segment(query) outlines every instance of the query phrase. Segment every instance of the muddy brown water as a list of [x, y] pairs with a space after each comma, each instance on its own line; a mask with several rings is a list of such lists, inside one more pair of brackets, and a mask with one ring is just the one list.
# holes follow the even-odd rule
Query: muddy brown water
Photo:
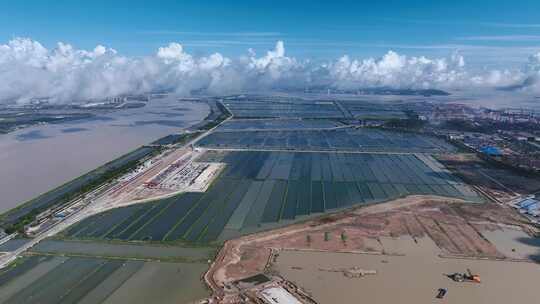
[[[172, 97], [152, 101], [144, 108], [127, 109], [100, 115], [100, 119], [76, 121], [67, 123], [40, 125], [22, 129], [8, 134], [0, 135], [0, 191], [2, 198], [0, 205], [0, 212], [6, 211], [20, 204], [100, 166], [143, 145], [196, 123], [203, 119], [208, 114], [208, 107], [205, 103], [178, 102]], [[180, 106], [185, 109], [181, 111], [173, 110]], [[81, 130], [76, 132], [65, 132], [65, 130]], [[27, 134], [39, 134], [39, 136], [31, 136]]]
[[207, 270], [208, 265], [191, 263], [186, 264], [174, 263], [145, 263], [144, 266], [131, 277], [118, 289], [111, 294], [103, 303], [106, 304], [127, 303], [136, 304], [159, 303], [189, 303], [209, 296], [209, 292], [200, 279], [200, 274]]
[[[71, 296], [77, 297], [77, 303], [91, 304], [104, 303], [172, 303], [190, 303], [210, 296], [209, 291], [201, 280], [201, 276], [207, 269], [209, 265], [202, 263], [185, 263], [149, 262], [129, 260], [99, 281], [88, 279], [87, 275], [91, 276], [94, 274], [75, 269], [70, 273], [64, 275], [73, 277], [58, 282], [59, 268], [65, 267], [65, 263], [71, 263], [76, 268], [82, 263], [104, 263], [103, 259], [57, 257], [45, 259], [27, 271], [15, 276], [0, 286], [0, 303], [19, 303], [21, 299], [25, 299], [26, 303], [59, 303]], [[62, 291], [65, 287], [65, 298], [54, 300], [52, 295]], [[34, 297], [35, 291], [39, 291], [42, 295]], [[54, 286], [57, 282], [58, 286]]]
[[[437, 254], [439, 250], [431, 240], [426, 238], [419, 240], [418, 244], [408, 237], [404, 239], [381, 239], [385, 252], [401, 253], [406, 255], [400, 256], [340, 253], [288, 251], [281, 252], [274, 267], [281, 275], [309, 291], [319, 303], [368, 303], [373, 304], [402, 303], [406, 304], [437, 303], [487, 303], [491, 304], [506, 303], [538, 303], [537, 285], [540, 280], [540, 266], [534, 263], [463, 259], [440, 258]], [[378, 274], [359, 278], [347, 278], [342, 273], [322, 271], [319, 269], [349, 268], [355, 266], [368, 270], [376, 270]], [[444, 275], [456, 272], [466, 272], [467, 268], [481, 276], [482, 283], [456, 283]], [[446, 288], [448, 292], [444, 299], [435, 299], [438, 288]]]

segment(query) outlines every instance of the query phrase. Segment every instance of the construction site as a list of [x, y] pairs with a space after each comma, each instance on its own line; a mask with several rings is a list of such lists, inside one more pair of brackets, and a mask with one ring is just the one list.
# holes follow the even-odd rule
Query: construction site
[[[373, 303], [400, 302], [407, 298], [407, 303], [431, 303], [438, 297], [447, 298], [449, 303], [507, 303], [508, 296], [500, 295], [499, 287], [506, 282], [514, 286], [518, 276], [520, 289], [535, 288], [529, 283], [539, 279], [537, 259], [538, 247], [522, 245], [528, 239], [533, 239], [538, 231], [508, 207], [495, 204], [467, 204], [460, 200], [431, 196], [412, 196], [383, 204], [370, 206], [335, 214], [277, 230], [259, 233], [227, 241], [205, 277], [207, 284], [213, 288], [214, 300], [219, 303], [260, 303], [255, 301], [245, 302], [246, 292], [235, 287], [238, 281], [262, 273], [276, 275], [302, 288], [310, 300], [320, 303], [332, 303], [333, 299], [339, 298], [346, 302], [353, 302], [360, 298]], [[519, 299], [534, 302], [534, 296], [525, 292]], [[297, 296], [298, 303], [312, 303]], [[387, 288], [400, 291], [395, 293], [384, 293]], [[273, 303], [297, 303], [292, 300]]]
[[315, 304], [317, 303], [303, 290], [293, 283], [275, 275], [265, 274], [259, 274], [233, 282], [230, 286], [227, 286], [232, 289], [229, 291], [238, 293], [241, 300], [245, 303], [253, 303], [264, 304], [283, 303], [300, 304], [304, 303]]

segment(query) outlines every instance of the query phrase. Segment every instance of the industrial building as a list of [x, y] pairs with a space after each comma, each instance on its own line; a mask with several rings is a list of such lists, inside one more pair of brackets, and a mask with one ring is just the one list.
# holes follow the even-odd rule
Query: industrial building
[[536, 217], [540, 215], [540, 201], [535, 198], [537, 197], [533, 196], [529, 196], [524, 199], [517, 201], [514, 205], [520, 212], [526, 214], [531, 215]]
[[303, 304], [301, 302], [284, 288], [280, 286], [272, 287], [265, 289], [260, 292], [261, 297], [266, 303], [271, 304]]

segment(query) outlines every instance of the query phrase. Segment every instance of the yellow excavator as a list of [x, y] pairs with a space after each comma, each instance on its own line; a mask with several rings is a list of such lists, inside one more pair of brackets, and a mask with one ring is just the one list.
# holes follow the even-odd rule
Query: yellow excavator
[[468, 282], [481, 283], [481, 281], [480, 276], [476, 274], [472, 274], [471, 270], [469, 269], [468, 268], [466, 273], [455, 273], [448, 275], [448, 277], [456, 282]]

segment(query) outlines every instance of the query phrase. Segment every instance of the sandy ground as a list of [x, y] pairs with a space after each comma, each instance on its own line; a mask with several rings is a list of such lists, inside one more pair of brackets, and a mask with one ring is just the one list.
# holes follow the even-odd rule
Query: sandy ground
[[[418, 239], [416, 243], [410, 238], [403, 239], [383, 239], [384, 250], [397, 251], [405, 256], [322, 252], [282, 251], [277, 259], [275, 270], [307, 291], [321, 304], [362, 302], [375, 304], [400, 303], [487, 303], [493, 304], [504, 303], [536, 303], [538, 298], [535, 291], [540, 277], [540, 265], [534, 263], [465, 259], [441, 258], [437, 256], [438, 247], [428, 238]], [[348, 278], [341, 273], [321, 270], [328, 268], [348, 268], [356, 266], [365, 269], [376, 270], [378, 274], [357, 278]], [[465, 272], [469, 267], [474, 274], [479, 274], [482, 280], [481, 284], [466, 282], [460, 283], [450, 280], [445, 274], [457, 272]], [[444, 299], [435, 299], [438, 288], [446, 288], [448, 292]]]
[[482, 233], [490, 242], [494, 244], [501, 253], [508, 257], [516, 259], [531, 259], [540, 262], [540, 238], [531, 238], [526, 233], [521, 230], [506, 228], [500, 229], [502, 230], [486, 231]]

